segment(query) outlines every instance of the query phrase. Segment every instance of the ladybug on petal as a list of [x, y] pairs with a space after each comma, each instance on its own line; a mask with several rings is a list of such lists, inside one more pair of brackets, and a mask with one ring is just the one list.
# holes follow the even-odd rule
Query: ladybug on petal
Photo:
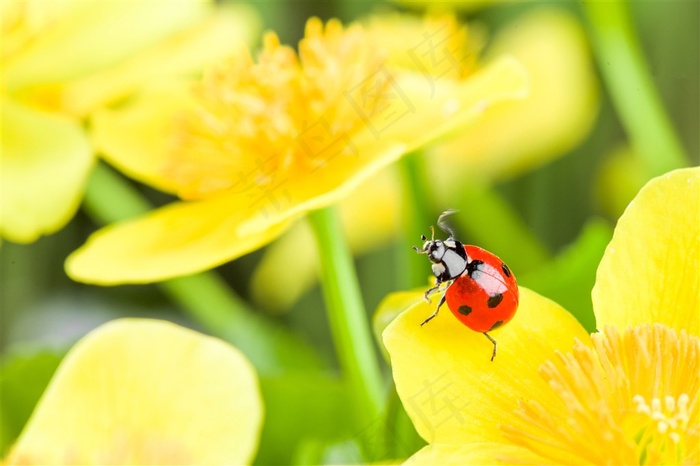
[[441, 298], [434, 313], [422, 322], [421, 326], [437, 316], [441, 306], [446, 302], [448, 307], [458, 320], [471, 329], [484, 334], [493, 343], [492, 362], [495, 357], [497, 345], [495, 340], [487, 333], [511, 321], [517, 309], [519, 296], [516, 279], [506, 264], [495, 255], [477, 246], [465, 245], [454, 239], [454, 232], [445, 222], [445, 217], [455, 212], [449, 210], [442, 213], [438, 219], [438, 226], [450, 236], [445, 241], [434, 238], [434, 230], [431, 226], [432, 237], [429, 241], [423, 234], [421, 238], [424, 242], [422, 249], [416, 246], [412, 248], [418, 253], [427, 255], [432, 264], [432, 271], [436, 278], [436, 285], [425, 293], [426, 300], [430, 303], [430, 295], [439, 290], [443, 283], [447, 283], [445, 292]]

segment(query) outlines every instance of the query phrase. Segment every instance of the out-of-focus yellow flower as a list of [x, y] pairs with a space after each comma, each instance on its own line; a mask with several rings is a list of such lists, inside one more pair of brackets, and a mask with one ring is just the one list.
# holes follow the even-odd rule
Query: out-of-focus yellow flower
[[[524, 99], [504, 102], [483, 115], [474, 124], [454, 132], [454, 136], [425, 153], [424, 163], [431, 185], [447, 206], [468, 180], [472, 183], [524, 172], [564, 154], [584, 138], [593, 123], [597, 107], [597, 89], [591, 60], [582, 28], [571, 15], [557, 8], [540, 8], [523, 15], [496, 35], [483, 59], [477, 57], [483, 41], [479, 34], [450, 23], [450, 41], [435, 48], [435, 60], [427, 61], [424, 66], [437, 68], [445, 58], [444, 50], [465, 50], [462, 66], [465, 73], [473, 72], [482, 61], [487, 62], [505, 54], [513, 54], [527, 68], [532, 92]], [[270, 246], [253, 278], [253, 293], [262, 305], [277, 311], [287, 309], [316, 282], [318, 265], [313, 246], [313, 237], [307, 226], [300, 224]], [[401, 185], [396, 174], [383, 174], [370, 183], [363, 184], [354, 195], [340, 204], [343, 223], [354, 252], [361, 254], [386, 243], [394, 236], [400, 224], [401, 202]], [[369, 22], [377, 25], [376, 34], [397, 49], [409, 42], [409, 34], [422, 36], [426, 31], [416, 35], [414, 21], [396, 15], [381, 23], [377, 20]], [[293, 264], [293, 272], [282, 278], [278, 273], [281, 263]], [[406, 67], [417, 66], [405, 53], [397, 63]], [[356, 208], [374, 196], [375, 200], [371, 209]], [[300, 260], [297, 250], [312, 251]]]
[[146, 319], [121, 319], [106, 324], [93, 331], [76, 344], [62, 362], [22, 433], [6, 459], [8, 464], [28, 465], [51, 464], [239, 464], [251, 462], [256, 451], [263, 414], [263, 409], [254, 369], [241, 353], [227, 343], [166, 322]]
[[[102, 284], [155, 281], [208, 269], [256, 249], [280, 235], [293, 222], [308, 211], [325, 207], [346, 197], [356, 186], [407, 152], [478, 118], [494, 103], [527, 95], [527, 79], [518, 63], [507, 57], [465, 77], [462, 68], [446, 61], [440, 75], [419, 71], [423, 62], [430, 60], [430, 38], [418, 36], [401, 51], [385, 48], [366, 27], [356, 24], [344, 29], [337, 20], [324, 25], [317, 19], [310, 19], [297, 53], [271, 33], [265, 36], [263, 50], [256, 61], [243, 49], [235, 60], [211, 70], [192, 93], [191, 86], [160, 87], [124, 109], [101, 112], [94, 121], [97, 141], [111, 163], [138, 179], [175, 194], [183, 200], [136, 219], [109, 226], [93, 235], [85, 246], [74, 253], [67, 262], [67, 272], [77, 280]], [[416, 64], [413, 70], [393, 64], [397, 53], [411, 54]], [[451, 30], [434, 29], [433, 34], [444, 34]]]
[[644, 165], [640, 163], [640, 159], [630, 146], [621, 146], [608, 153], [600, 167], [596, 183], [596, 200], [598, 205], [604, 213], [613, 218], [618, 217], [624, 210], [630, 201], [644, 184], [648, 181], [648, 174]]
[[578, 464], [698, 464], [700, 458], [700, 203], [700, 168], [677, 170], [648, 182], [621, 217], [598, 271], [592, 295], [599, 332], [590, 336], [562, 307], [522, 287], [520, 310], [511, 322], [493, 334], [500, 346], [495, 362], [489, 362], [490, 344], [484, 337], [465, 328], [447, 313], [421, 328], [420, 322], [434, 310], [429, 304], [419, 303], [398, 317], [384, 331], [384, 341], [390, 355], [398, 392], [419, 434], [430, 443], [411, 459], [418, 464], [493, 464], [497, 463]]
[[563, 155], [578, 144], [590, 132], [598, 107], [598, 92], [593, 65], [584, 33], [579, 23], [568, 13], [558, 8], [540, 8], [522, 15], [494, 38], [484, 59], [488, 62], [491, 58], [507, 53], [514, 55], [527, 68], [531, 81], [531, 92], [526, 99], [504, 103], [444, 144], [438, 146], [427, 156], [431, 179], [439, 179], [442, 190], [448, 192], [464, 183], [464, 173], [477, 180], [492, 180], [525, 172]]
[[80, 202], [84, 186], [94, 161], [93, 152], [87, 135], [80, 120], [97, 107], [123, 97], [148, 80], [194, 71], [204, 64], [229, 54], [236, 41], [250, 36], [256, 19], [246, 8], [214, 10], [213, 2], [198, 0], [171, 1], [159, 0], [93, 2], [78, 0], [6, 0], [0, 6], [0, 38], [2, 42], [2, 73], [0, 103], [2, 107], [2, 161], [0, 205], [0, 231], [3, 237], [18, 242], [29, 242], [59, 229], [72, 217]]

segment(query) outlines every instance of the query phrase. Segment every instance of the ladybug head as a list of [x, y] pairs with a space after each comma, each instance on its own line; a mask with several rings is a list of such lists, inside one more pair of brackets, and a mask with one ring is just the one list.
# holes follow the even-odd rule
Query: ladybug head
[[431, 230], [432, 236], [429, 241], [424, 235], [421, 235], [421, 240], [424, 241], [422, 248], [413, 245], [413, 249], [419, 254], [426, 254], [432, 263], [439, 263], [441, 262], [446, 251], [447, 247], [443, 241], [434, 239], [434, 230], [431, 225]]
[[431, 225], [431, 238], [429, 241], [423, 234], [420, 239], [424, 242], [422, 248], [415, 246], [412, 248], [419, 254], [423, 254], [427, 255], [432, 264], [432, 268], [433, 274], [438, 278], [438, 283], [456, 278], [463, 273], [467, 266], [468, 260], [464, 247], [461, 243], [455, 240], [453, 232], [444, 222], [444, 217], [452, 213], [452, 211], [447, 211], [441, 215], [438, 221], [438, 225], [451, 235], [445, 240], [434, 239], [434, 229]]
[[426, 254], [432, 263], [442, 263], [445, 253], [449, 249], [456, 249], [457, 243], [454, 239], [454, 232], [446, 222], [446, 217], [456, 212], [455, 210], [447, 210], [440, 215], [437, 222], [439, 227], [444, 231], [450, 235], [445, 241], [439, 240], [435, 240], [434, 236], [435, 232], [433, 226], [430, 227], [431, 233], [431, 239], [429, 240], [423, 235], [421, 235], [421, 239], [424, 243], [422, 249], [420, 249], [416, 246], [412, 247], [418, 254]]

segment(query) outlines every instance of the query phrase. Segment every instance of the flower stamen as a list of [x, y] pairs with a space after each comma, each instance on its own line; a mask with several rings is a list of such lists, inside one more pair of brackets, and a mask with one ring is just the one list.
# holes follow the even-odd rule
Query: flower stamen
[[[203, 198], [222, 191], [243, 192], [271, 185], [282, 179], [307, 175], [324, 166], [330, 157], [349, 155], [342, 145], [364, 124], [362, 114], [375, 114], [383, 91], [391, 77], [378, 72], [385, 61], [385, 53], [373, 46], [360, 26], [343, 27], [338, 21], [330, 21], [325, 26], [316, 17], [307, 23], [305, 38], [300, 43], [298, 55], [291, 47], [281, 45], [276, 35], [272, 33], [265, 35], [262, 54], [254, 61], [246, 50], [225, 66], [211, 70], [195, 90], [196, 111], [183, 115], [175, 129], [172, 141], [172, 156], [165, 170], [180, 188], [178, 194], [187, 199]], [[357, 92], [364, 97], [362, 112], [358, 112], [344, 95], [346, 90], [366, 86]]]
[[[698, 391], [700, 387], [700, 339], [683, 331], [678, 334], [672, 329], [660, 324], [632, 327], [622, 332], [611, 326], [592, 336], [593, 347], [577, 342], [572, 353], [558, 355], [558, 360], [546, 362], [539, 371], [556, 395], [546, 410], [530, 401], [523, 402], [518, 415], [527, 427], [503, 426], [504, 435], [510, 440], [556, 462], [578, 462], [626, 464], [696, 464], [700, 455], [700, 427], [698, 411]], [[558, 448], [552, 439], [558, 439], [563, 448]]]
[[[400, 43], [377, 40], [381, 33], [390, 34], [376, 24], [343, 26], [337, 19], [323, 24], [318, 18], [310, 19], [297, 51], [281, 44], [276, 34], [269, 33], [264, 37], [262, 53], [254, 60], [246, 50], [240, 50], [237, 57], [225, 65], [209, 71], [193, 93], [193, 105], [173, 126], [170, 139], [170, 155], [163, 169], [182, 199], [201, 199], [221, 194], [271, 191], [286, 180], [314, 184], [325, 177], [327, 166], [332, 160], [338, 172], [351, 172], [354, 161], [368, 156], [357, 149], [365, 139], [378, 137], [377, 127], [388, 126], [394, 115], [413, 113], [413, 106], [396, 83], [402, 73], [414, 77], [423, 74], [431, 88], [437, 78], [456, 81], [466, 78], [476, 67], [477, 48], [470, 41], [465, 28], [460, 26], [454, 18], [446, 17], [413, 22], [399, 28], [389, 28], [389, 32], [400, 31]], [[453, 113], [459, 107], [453, 100], [447, 107]], [[437, 60], [430, 52], [439, 44], [439, 56]]]

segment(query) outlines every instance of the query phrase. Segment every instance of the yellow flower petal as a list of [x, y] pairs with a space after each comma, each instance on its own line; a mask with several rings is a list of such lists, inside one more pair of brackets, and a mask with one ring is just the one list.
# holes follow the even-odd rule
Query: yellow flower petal
[[237, 464], [251, 461], [257, 445], [263, 410], [254, 369], [236, 349], [221, 341], [169, 323], [142, 319], [123, 319], [103, 325], [76, 344], [60, 366], [8, 458], [8, 464]]
[[[51, 8], [49, 18], [27, 44], [3, 63], [4, 81], [10, 91], [48, 84], [67, 81], [101, 69], [126, 59], [144, 47], [152, 45], [202, 18], [212, 3], [199, 0], [184, 0], [174, 3], [169, 0], [151, 0], [96, 2], [71, 0], [60, 2], [40, 2], [39, 8]], [[31, 17], [25, 21], [32, 21]]]
[[700, 167], [677, 170], [652, 180], [642, 189], [621, 217], [598, 269], [596, 282], [592, 294], [598, 329], [608, 324], [623, 327], [648, 323], [663, 323], [679, 331], [684, 330], [694, 335], [700, 335]]
[[459, 444], [438, 443], [426, 446], [409, 458], [406, 464], [415, 465], [454, 465], [458, 466], [471, 465], [490, 465], [506, 463], [505, 459], [517, 458], [524, 464], [545, 464], [545, 460], [525, 448], [499, 443], [489, 443], [485, 442], [473, 443], [469, 440]]
[[[489, 49], [489, 57], [513, 54], [525, 68], [530, 78], [530, 95], [525, 99], [507, 102], [496, 107], [450, 141], [436, 148], [440, 163], [428, 164], [435, 167], [461, 166], [486, 177], [505, 176], [515, 174], [542, 164], [574, 147], [590, 131], [597, 109], [597, 88], [592, 62], [583, 30], [571, 15], [559, 9], [543, 8], [524, 15], [498, 35]], [[462, 170], [453, 170], [449, 173], [439, 173], [440, 177], [461, 176]], [[454, 182], [463, 182], [461, 177]]]
[[[382, 342], [383, 334], [386, 329], [398, 316], [409, 308], [415, 305], [425, 291], [422, 289], [418, 291], [413, 291], [393, 292], [386, 296], [379, 304], [372, 319], [372, 329], [377, 342]], [[387, 360], [391, 359], [386, 349], [383, 345], [379, 348]]]
[[2, 100], [2, 126], [1, 130], [2, 168], [0, 175], [0, 231], [5, 238], [18, 242], [32, 242], [42, 235], [54, 232], [70, 220], [79, 205], [85, 183], [94, 162], [92, 151], [86, 136], [77, 122], [66, 118], [38, 111], [6, 98]]
[[280, 222], [268, 228], [248, 234], [241, 233], [239, 226], [244, 218], [260, 215], [258, 206], [251, 204], [245, 196], [235, 195], [192, 202], [177, 202], [139, 217], [105, 227], [91, 236], [85, 245], [70, 255], [66, 262], [66, 271], [73, 279], [88, 283], [107, 285], [127, 282], [134, 283], [146, 283], [194, 273], [209, 269], [256, 249], [271, 241], [289, 226], [288, 222]]
[[430, 443], [458, 444], [468, 442], [493, 442], [503, 438], [498, 425], [515, 423], [514, 414], [520, 400], [535, 400], [546, 405], [547, 399], [541, 399], [547, 385], [534, 374], [544, 361], [553, 357], [555, 350], [569, 350], [576, 338], [589, 343], [589, 336], [573, 317], [558, 305], [521, 286], [520, 309], [509, 324], [491, 333], [498, 343], [498, 353], [494, 361], [490, 361], [492, 345], [484, 336], [469, 329], [456, 320], [445, 307], [431, 322], [421, 327], [420, 323], [433, 312], [438, 296], [431, 305], [421, 301], [423, 297], [417, 294], [416, 300], [420, 302], [397, 318], [384, 332], [384, 343], [391, 357], [393, 373], [398, 393], [419, 434]]
[[67, 85], [60, 92], [63, 108], [75, 115], [84, 115], [99, 105], [104, 104], [126, 95], [132, 90], [145, 83], [161, 80], [165, 77], [200, 71], [202, 67], [231, 55], [233, 51], [247, 43], [252, 42], [253, 35], [257, 32], [259, 19], [251, 9], [241, 3], [214, 9], [208, 18], [169, 38], [126, 61], [99, 73], [94, 73]]
[[171, 132], [175, 115], [192, 108], [193, 103], [188, 91], [191, 83], [180, 81], [159, 82], [158, 87], [150, 87], [140, 94], [138, 98], [116, 110], [112, 109], [104, 109], [96, 112], [92, 117], [93, 138], [95, 146], [105, 160], [129, 176], [166, 192], [175, 192], [176, 186], [166, 175], [164, 170], [169, 156], [169, 146], [173, 144]]
[[[407, 105], [415, 107], [416, 116], [405, 118], [399, 118], [380, 134], [381, 139], [394, 137], [407, 141], [410, 151], [452, 131], [460, 130], [473, 124], [509, 101], [518, 101], [527, 97], [530, 91], [530, 80], [528, 72], [518, 60], [510, 56], [506, 56], [494, 61], [462, 81], [443, 80], [438, 77], [427, 77], [423, 75], [400, 75], [397, 81], [397, 89], [403, 89], [407, 97], [405, 103], [395, 98], [395, 103], [382, 113], [399, 112]], [[433, 122], [427, 128], [425, 121]]]

